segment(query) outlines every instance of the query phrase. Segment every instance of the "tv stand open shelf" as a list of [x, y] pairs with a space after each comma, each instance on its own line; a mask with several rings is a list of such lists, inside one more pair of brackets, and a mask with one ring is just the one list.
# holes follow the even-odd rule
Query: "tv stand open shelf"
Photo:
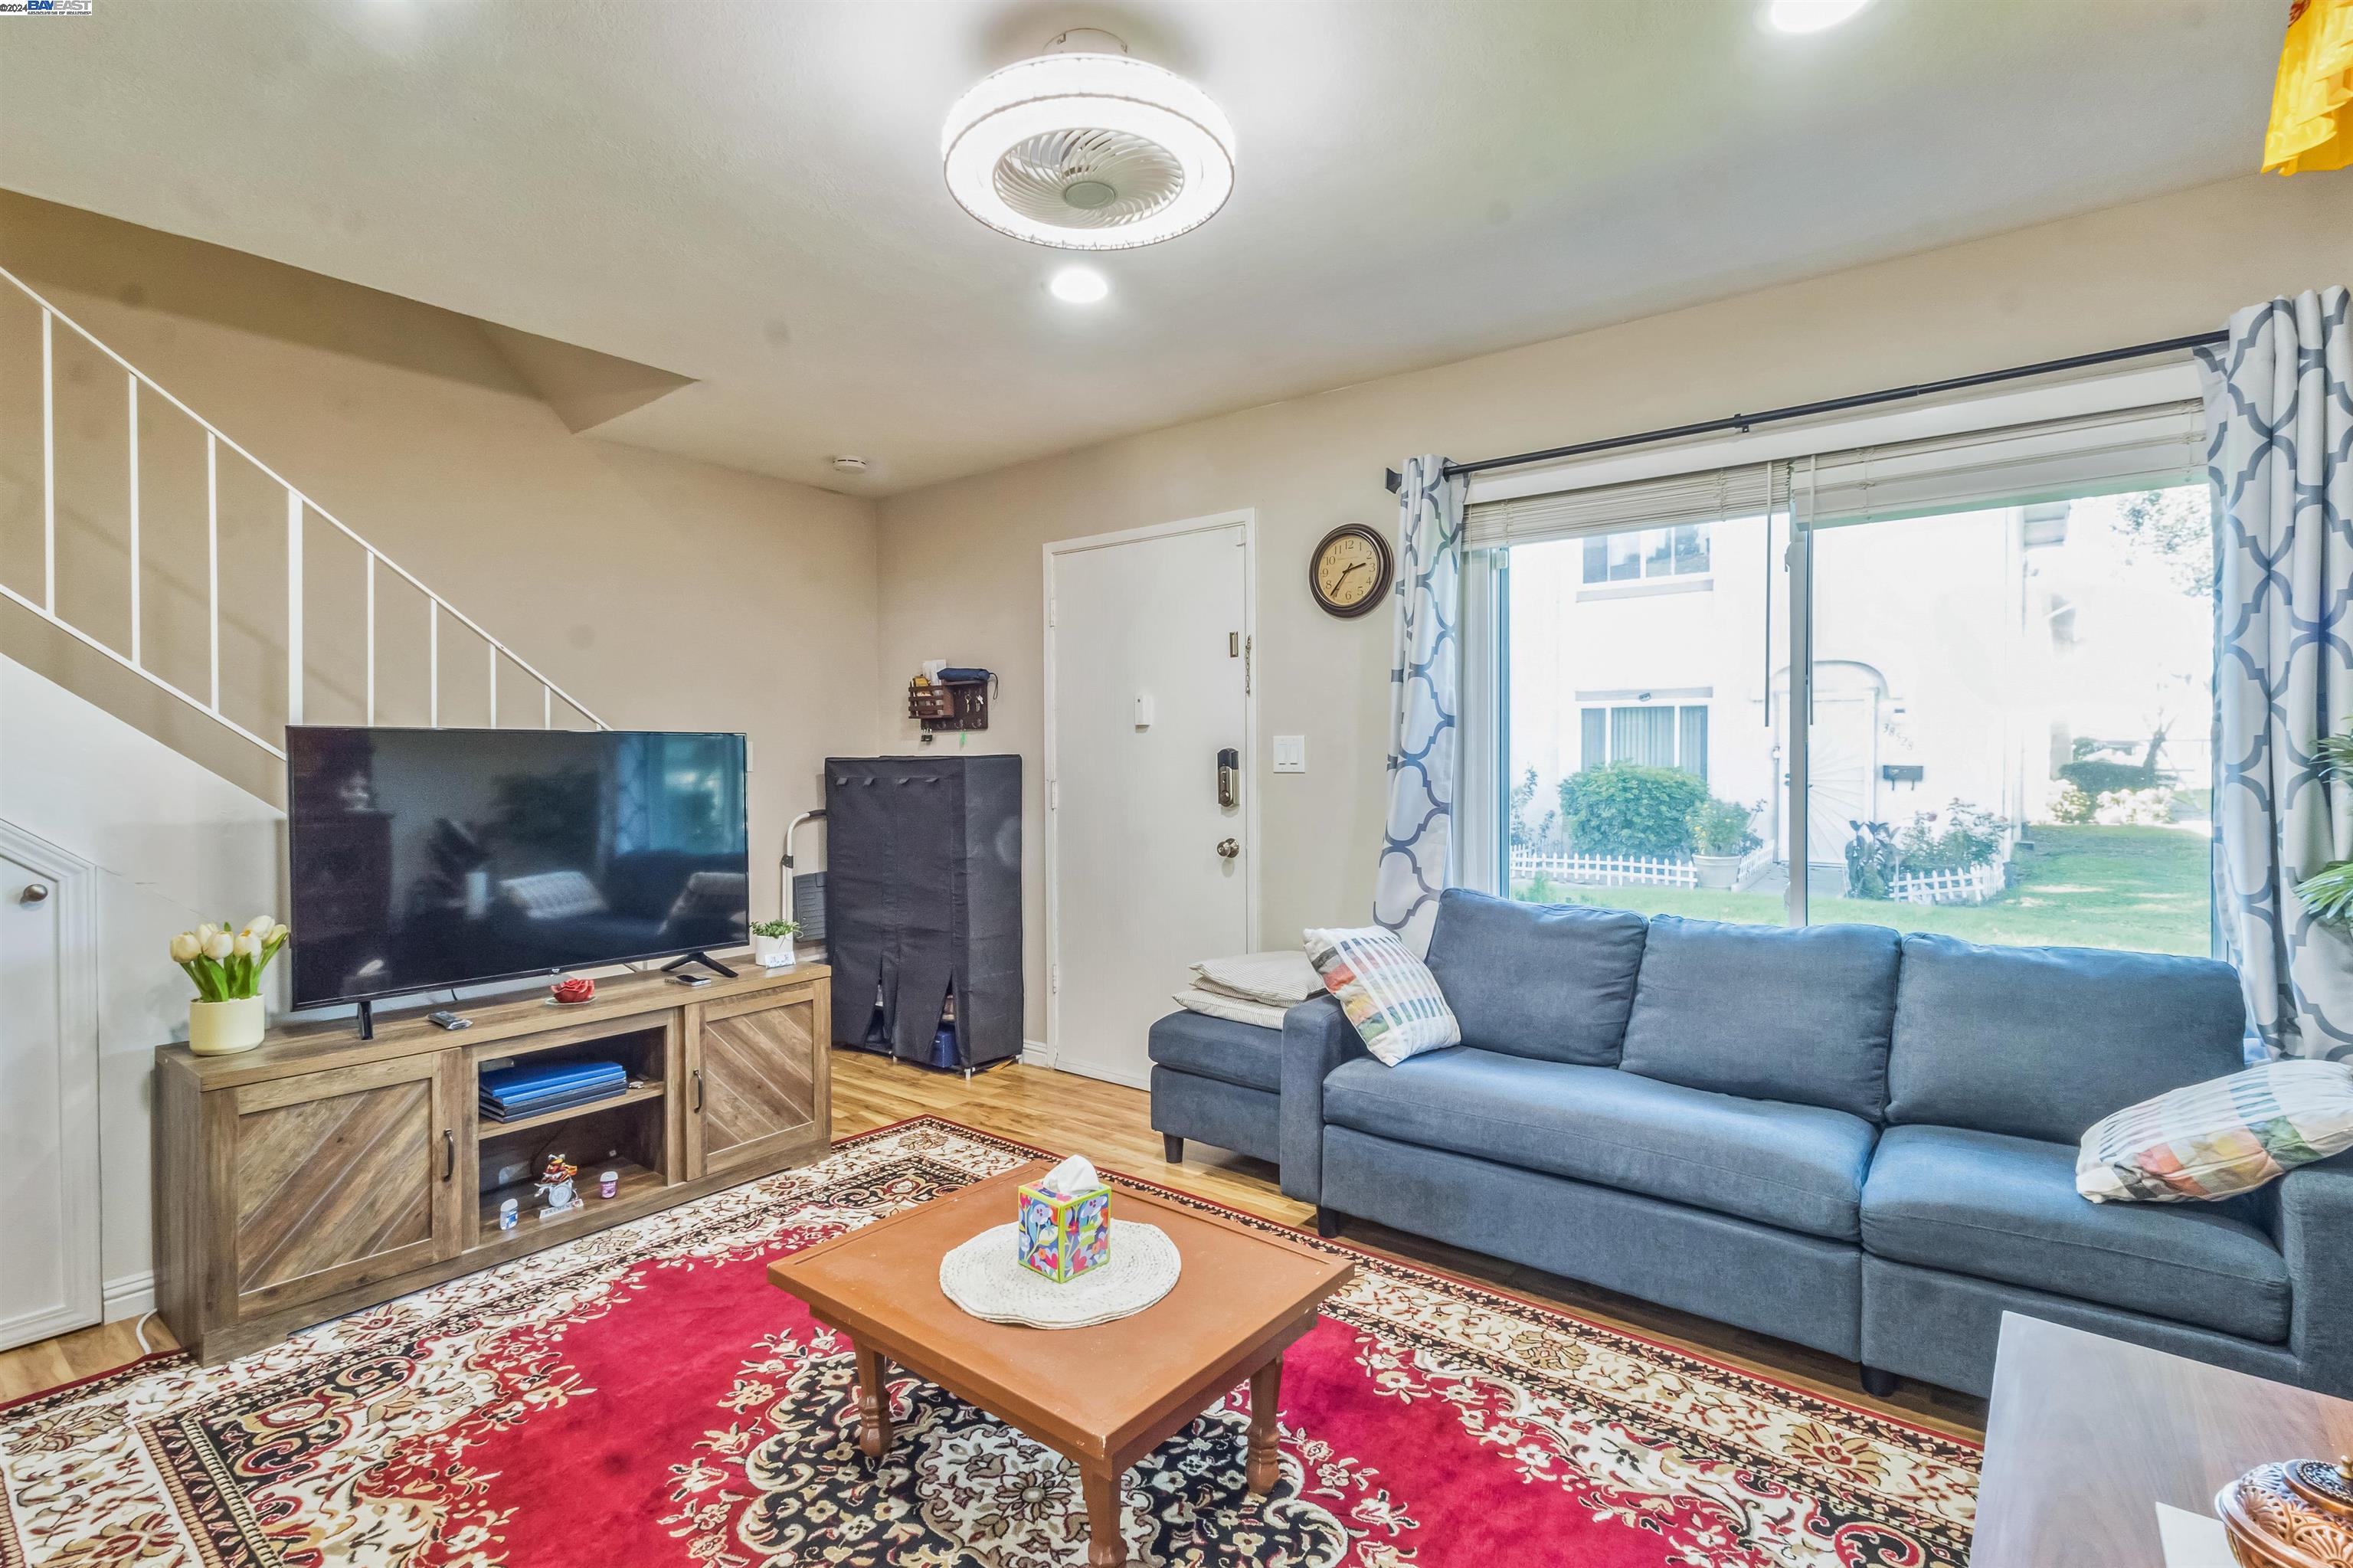
[[[300, 1328], [817, 1158], [829, 1148], [829, 970], [818, 964], [770, 974], [744, 963], [736, 978], [690, 990], [651, 974], [601, 979], [593, 1002], [558, 1009], [534, 998], [466, 1007], [474, 1027], [446, 1033], [418, 1014], [379, 1022], [374, 1039], [359, 1040], [344, 1021], [280, 1026], [251, 1053], [200, 1058], [176, 1044], [157, 1051], [154, 1175], [158, 1308], [174, 1335], [206, 1363], [268, 1344]], [[482, 1066], [547, 1053], [622, 1061], [632, 1079], [627, 1091], [600, 1101], [501, 1123], [478, 1114]], [[577, 1165], [582, 1206], [543, 1220], [533, 1184], [547, 1152], [561, 1152]], [[518, 1225], [499, 1228], [499, 1202], [517, 1199]], [[617, 1171], [617, 1197], [597, 1196], [597, 1176]]]

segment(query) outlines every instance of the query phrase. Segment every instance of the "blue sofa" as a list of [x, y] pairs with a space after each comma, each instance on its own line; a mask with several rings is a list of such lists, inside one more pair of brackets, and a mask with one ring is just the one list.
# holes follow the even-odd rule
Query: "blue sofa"
[[2303, 1168], [2255, 1194], [2214, 1204], [2089, 1203], [2072, 1186], [2077, 1139], [2105, 1114], [2161, 1091], [2235, 1072], [2242, 1064], [2242, 1003], [2231, 969], [2211, 960], [2085, 949], [1994, 948], [1874, 927], [1759, 927], [1513, 902], [1451, 889], [1439, 907], [1428, 960], [1461, 1025], [1462, 1044], [1388, 1067], [1367, 1055], [1336, 1003], [1322, 997], [1288, 1012], [1282, 1033], [1277, 1139], [1282, 1190], [1317, 1205], [1325, 1234], [1353, 1215], [1810, 1346], [1860, 1362], [1876, 1393], [1904, 1375], [1980, 1395], [1989, 1391], [2001, 1313], [2017, 1311], [2328, 1392], [2353, 1396], [2353, 1155]]

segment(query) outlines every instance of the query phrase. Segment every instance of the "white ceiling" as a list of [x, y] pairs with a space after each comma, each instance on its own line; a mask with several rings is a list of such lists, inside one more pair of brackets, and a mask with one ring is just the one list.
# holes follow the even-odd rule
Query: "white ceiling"
[[[2257, 164], [2284, 11], [2275, 0], [1883, 0], [1836, 31], [1796, 38], [1760, 28], [1756, 0], [99, 0], [95, 16], [0, 23], [0, 185], [268, 257], [695, 378], [596, 433], [854, 493], [884, 493], [1125, 433], [1451, 359], [2253, 171]], [[1115, 288], [1105, 304], [1075, 309], [1045, 294], [1044, 279], [1071, 257], [997, 236], [960, 212], [942, 186], [936, 144], [944, 108], [972, 81], [1072, 25], [1103, 26], [1210, 90], [1237, 127], [1240, 176], [1232, 201], [1207, 228], [1160, 247], [1094, 259]], [[871, 477], [845, 482], [828, 460], [850, 451], [874, 462]]]

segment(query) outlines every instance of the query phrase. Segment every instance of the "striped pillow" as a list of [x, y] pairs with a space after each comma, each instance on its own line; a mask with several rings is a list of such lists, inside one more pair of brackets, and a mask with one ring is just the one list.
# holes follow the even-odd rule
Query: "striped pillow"
[[1389, 930], [1377, 927], [1353, 929], [1307, 929], [1303, 934], [1304, 952], [1322, 978], [1324, 988], [1335, 997], [1370, 1054], [1393, 1067], [1414, 1054], [1459, 1044], [1461, 1030], [1430, 969]]
[[2178, 1089], [2114, 1113], [2084, 1134], [2076, 1171], [2076, 1190], [2092, 1202], [2217, 1200], [2256, 1189], [2294, 1168], [2353, 1148], [2353, 1066], [2339, 1063], [2291, 1059], [2262, 1064], [2232, 1075]]

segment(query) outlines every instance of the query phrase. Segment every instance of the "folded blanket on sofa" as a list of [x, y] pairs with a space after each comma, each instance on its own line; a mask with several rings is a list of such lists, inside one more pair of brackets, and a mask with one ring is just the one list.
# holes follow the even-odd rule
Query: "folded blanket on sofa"
[[1184, 1009], [1209, 1016], [1275, 1030], [1282, 1029], [1286, 1006], [1239, 995], [1230, 991], [1197, 984], [1173, 993], [1173, 1000]]
[[1324, 993], [1324, 981], [1300, 948], [1291, 949], [1206, 959], [1193, 966], [1198, 978], [1193, 986], [1285, 1008]]

